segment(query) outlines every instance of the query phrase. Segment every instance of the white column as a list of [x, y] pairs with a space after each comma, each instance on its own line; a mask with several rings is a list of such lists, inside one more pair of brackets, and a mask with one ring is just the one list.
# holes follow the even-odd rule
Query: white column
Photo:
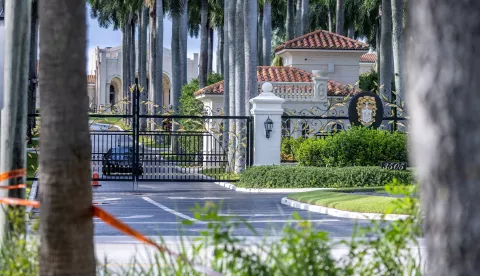
[[325, 102], [329, 101], [328, 100], [328, 91], [328, 73], [327, 71], [319, 70], [313, 70], [312, 72], [315, 76], [311, 79], [314, 83], [314, 101]]
[[[282, 121], [281, 117], [284, 111], [282, 105], [285, 101], [285, 100], [276, 96], [273, 92], [273, 85], [270, 83], [264, 83], [262, 87], [262, 93], [258, 96], [250, 100], [253, 106], [250, 113], [254, 116], [254, 166], [269, 165], [279, 165], [281, 161], [280, 158], [281, 136], [281, 130]], [[265, 122], [269, 117], [273, 122], [273, 128], [270, 134], [270, 138], [266, 138]]]

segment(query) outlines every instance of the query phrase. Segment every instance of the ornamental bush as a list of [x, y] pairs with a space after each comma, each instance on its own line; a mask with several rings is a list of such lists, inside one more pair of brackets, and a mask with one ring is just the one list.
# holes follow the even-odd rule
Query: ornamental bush
[[357, 187], [377, 187], [386, 185], [396, 179], [396, 183], [403, 185], [413, 184], [415, 182], [414, 175], [412, 170], [400, 171], [389, 170], [378, 167], [303, 167], [299, 166], [295, 167], [287, 166], [259, 166], [248, 168], [245, 172], [240, 175], [239, 187], [252, 188], [334, 188]]
[[392, 133], [388, 131], [371, 129], [360, 127], [356, 127], [349, 130], [321, 139], [311, 138], [301, 143], [296, 151], [296, 158], [300, 165], [307, 166], [326, 166], [330, 167], [359, 166], [379, 166], [380, 162], [384, 161], [395, 162], [407, 162], [407, 138], [406, 134], [399, 132]]
[[296, 157], [297, 151], [302, 142], [306, 139], [302, 137], [296, 139], [291, 137], [283, 137], [281, 143], [281, 152], [282, 160], [285, 161], [295, 161]]

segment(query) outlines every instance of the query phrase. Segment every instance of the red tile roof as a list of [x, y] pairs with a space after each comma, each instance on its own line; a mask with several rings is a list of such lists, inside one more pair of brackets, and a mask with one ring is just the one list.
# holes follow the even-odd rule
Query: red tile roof
[[334, 33], [323, 30], [318, 30], [286, 42], [282, 44], [275, 49], [275, 52], [285, 49], [315, 49], [338, 50], [369, 50], [369, 45], [365, 43]]
[[87, 83], [90, 84], [95, 84], [95, 75], [87, 75]]
[[[311, 73], [297, 68], [287, 67], [263, 66], [259, 66], [257, 69], [257, 81], [260, 82], [307, 82], [312, 82], [313, 74]], [[224, 91], [224, 83], [225, 82], [221, 81], [216, 83], [199, 90], [194, 93], [195, 96], [206, 95], [223, 95]], [[345, 95], [350, 92], [350, 88], [347, 86], [335, 81], [329, 80], [328, 83], [328, 95], [332, 96], [337, 95]]]
[[360, 58], [360, 62], [369, 63], [375, 63], [377, 58], [377, 57], [376, 53], [367, 53], [363, 55]]

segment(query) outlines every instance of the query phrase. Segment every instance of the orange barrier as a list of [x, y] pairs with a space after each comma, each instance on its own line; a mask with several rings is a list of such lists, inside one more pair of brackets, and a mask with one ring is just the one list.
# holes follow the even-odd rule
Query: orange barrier
[[26, 188], [26, 185], [24, 184], [17, 184], [19, 185], [5, 186], [0, 186], [0, 189], [9, 190], [17, 189]]
[[27, 172], [25, 168], [23, 169], [19, 169], [4, 173], [0, 174], [0, 181], [8, 180], [9, 179], [21, 177], [26, 176]]
[[93, 168], [94, 167], [93, 171], [93, 175], [92, 177], [93, 179], [91, 183], [92, 187], [96, 187], [101, 186], [98, 181], [99, 175], [96, 167], [96, 163], [94, 162]]

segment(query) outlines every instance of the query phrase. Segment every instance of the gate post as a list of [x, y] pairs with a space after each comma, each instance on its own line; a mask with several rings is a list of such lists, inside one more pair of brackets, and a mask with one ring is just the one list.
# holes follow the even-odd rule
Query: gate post
[[258, 96], [250, 100], [253, 106], [251, 112], [254, 118], [253, 127], [254, 125], [254, 159], [254, 166], [269, 165], [280, 165], [280, 156], [282, 121], [281, 117], [284, 111], [282, 105], [286, 101], [273, 93], [273, 85], [270, 83], [264, 83], [262, 86], [262, 93]]

